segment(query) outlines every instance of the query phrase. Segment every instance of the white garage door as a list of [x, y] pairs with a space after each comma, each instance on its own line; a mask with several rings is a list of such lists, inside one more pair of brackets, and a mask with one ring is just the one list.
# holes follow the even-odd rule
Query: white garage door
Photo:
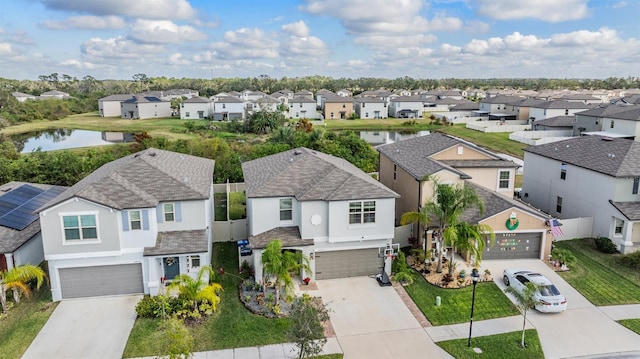
[[133, 294], [144, 293], [143, 284], [142, 267], [140, 263], [132, 264], [68, 268], [59, 269], [62, 298], [64, 299], [86, 297], [110, 295]]
[[373, 275], [381, 273], [383, 266], [383, 259], [378, 257], [378, 248], [371, 249], [349, 250], [343, 251], [321, 252], [315, 252], [316, 267], [316, 279], [326, 279], [347, 277]]

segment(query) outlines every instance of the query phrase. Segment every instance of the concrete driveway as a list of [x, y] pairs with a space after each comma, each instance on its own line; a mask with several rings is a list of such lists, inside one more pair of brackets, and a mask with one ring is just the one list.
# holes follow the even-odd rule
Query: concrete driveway
[[344, 353], [345, 359], [370, 358], [452, 358], [446, 352], [441, 349], [432, 341], [392, 287], [380, 287], [375, 279], [367, 277], [342, 278], [317, 281], [318, 292], [312, 294], [321, 296], [331, 310], [330, 314], [336, 337]]
[[568, 308], [565, 312], [556, 314], [544, 314], [531, 309], [526, 318], [537, 330], [543, 349], [546, 358], [564, 358], [600, 354], [635, 351], [640, 350], [640, 336], [618, 324], [603, 311], [592, 304], [565, 281], [560, 276], [544, 263], [538, 260], [492, 260], [482, 262], [482, 268], [489, 268], [498, 286], [504, 290], [505, 286], [502, 281], [502, 272], [505, 268], [514, 267], [529, 269], [540, 272], [551, 280], [567, 298]]
[[135, 306], [142, 296], [116, 296], [66, 300], [59, 304], [45, 325], [36, 337], [22, 358], [27, 359], [35, 359], [46, 358], [59, 359], [67, 358], [71, 359], [80, 358], [121, 358], [130, 332], [136, 319]]

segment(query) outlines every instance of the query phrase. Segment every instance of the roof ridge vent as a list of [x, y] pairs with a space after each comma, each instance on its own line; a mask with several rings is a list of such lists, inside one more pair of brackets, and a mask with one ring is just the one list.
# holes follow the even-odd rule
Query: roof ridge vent
[[300, 155], [304, 152], [300, 150], [299, 150], [295, 150], [294, 153], [295, 156]]

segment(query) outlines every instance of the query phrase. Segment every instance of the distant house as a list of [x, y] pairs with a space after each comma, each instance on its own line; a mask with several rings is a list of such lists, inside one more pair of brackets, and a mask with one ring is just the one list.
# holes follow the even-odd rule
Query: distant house
[[213, 173], [215, 164], [213, 160], [158, 149], [151, 148], [107, 163], [46, 203], [38, 209], [45, 257], [48, 264], [53, 301], [70, 298], [125, 294], [158, 294], [165, 281], [169, 281], [181, 274], [196, 276], [201, 266], [210, 263], [211, 258], [213, 207]]
[[296, 97], [289, 100], [288, 115], [289, 118], [312, 119], [317, 119], [321, 118], [321, 114], [316, 110], [316, 103], [313, 99], [306, 97]]
[[42, 99], [66, 99], [71, 98], [69, 94], [65, 92], [56, 90], [51, 90], [53, 91], [48, 91], [41, 94], [39, 98]]
[[516, 104], [518, 104], [523, 98], [516, 96], [506, 96], [497, 94], [493, 96], [488, 96], [484, 99], [480, 101], [480, 106], [478, 114], [484, 116], [488, 116], [489, 120], [515, 120], [518, 115], [518, 110]]
[[388, 114], [389, 110], [386, 101], [378, 97], [360, 97], [355, 99], [355, 111], [360, 119], [381, 119], [388, 118]]
[[[337, 96], [336, 94], [330, 91], [325, 89], [322, 89], [317, 91], [316, 96], [316, 100], [317, 108], [323, 108], [324, 102], [323, 104], [324, 99], [325, 99], [329, 97]], [[296, 96], [299, 97], [309, 97], [307, 96]]]
[[534, 122], [530, 117], [530, 110], [532, 106], [537, 106], [546, 101], [543, 100], [530, 98], [526, 98], [512, 104], [517, 107], [517, 115], [516, 119], [521, 121], [525, 121], [528, 123]]
[[556, 116], [550, 118], [539, 120], [533, 121], [531, 126], [531, 130], [535, 131], [554, 130], [573, 130], [575, 116]]
[[152, 118], [171, 117], [172, 113], [171, 105], [169, 101], [164, 101], [156, 97], [135, 95], [130, 98], [121, 102], [121, 118], [128, 119], [141, 119]]
[[216, 96], [217, 99], [213, 101], [213, 116], [214, 120], [223, 121], [227, 121], [236, 120], [243, 121], [245, 118], [245, 104], [240, 98], [230, 95], [228, 96]]
[[586, 111], [577, 112], [575, 115], [575, 124], [573, 130], [574, 136], [585, 135], [602, 135], [610, 137], [623, 137], [640, 141], [640, 105], [630, 105], [622, 103], [622, 104], [601, 105]]
[[122, 102], [132, 98], [135, 95], [131, 94], [115, 94], [99, 99], [98, 101], [99, 115], [103, 117], [121, 117], [121, 104]]
[[544, 119], [557, 116], [566, 116], [575, 114], [576, 112], [580, 112], [594, 107], [594, 105], [587, 104], [580, 102], [571, 102], [563, 100], [553, 100], [530, 106], [530, 119], [533, 121]]
[[310, 91], [304, 89], [294, 93], [294, 97], [306, 97], [314, 99], [313, 98], [313, 93]]
[[264, 95], [264, 96], [258, 99], [251, 102], [253, 106], [253, 111], [265, 111], [274, 112], [278, 111], [278, 108], [281, 103], [279, 100], [274, 97], [268, 95]]
[[345, 89], [337, 90], [335, 94], [338, 96], [345, 97], [351, 97], [353, 95], [352, 91]]
[[581, 136], [565, 140], [526, 148], [524, 155], [524, 170], [522, 190], [523, 200], [548, 213], [559, 218], [593, 217], [592, 236], [597, 237], [606, 237], [611, 239], [622, 253], [627, 253], [640, 250], [640, 143], [631, 140], [599, 136]]
[[180, 119], [201, 119], [210, 118], [212, 115], [213, 109], [211, 100], [207, 98], [201, 97], [193, 97], [180, 102]]
[[9, 269], [26, 264], [39, 265], [44, 259], [41, 230], [39, 217], [34, 211], [43, 204], [55, 197], [66, 189], [65, 187], [21, 182], [10, 182], [0, 186], [0, 272]]
[[37, 96], [29, 94], [27, 94], [19, 92], [12, 92], [12, 96], [14, 96], [18, 102], [24, 102], [28, 100], [36, 100], [37, 98]]
[[423, 114], [424, 109], [424, 105], [422, 97], [418, 95], [411, 96], [399, 96], [391, 99], [389, 106], [389, 116], [397, 118], [421, 118]]
[[354, 99], [350, 97], [331, 96], [323, 99], [324, 106], [323, 111], [324, 119], [345, 119], [349, 118], [354, 111]]

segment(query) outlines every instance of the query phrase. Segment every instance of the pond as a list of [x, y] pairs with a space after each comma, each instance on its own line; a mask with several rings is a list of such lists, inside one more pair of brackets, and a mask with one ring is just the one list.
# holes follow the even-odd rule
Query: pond
[[408, 139], [416, 137], [424, 136], [430, 134], [430, 131], [403, 131], [399, 132], [381, 131], [362, 131], [358, 132], [360, 138], [375, 146], [394, 143], [399, 141]]
[[29, 153], [39, 148], [43, 151], [47, 151], [105, 145], [134, 141], [134, 134], [123, 132], [108, 132], [68, 129], [57, 129], [53, 130], [49, 130], [32, 132], [11, 136], [12, 141], [20, 153]]

